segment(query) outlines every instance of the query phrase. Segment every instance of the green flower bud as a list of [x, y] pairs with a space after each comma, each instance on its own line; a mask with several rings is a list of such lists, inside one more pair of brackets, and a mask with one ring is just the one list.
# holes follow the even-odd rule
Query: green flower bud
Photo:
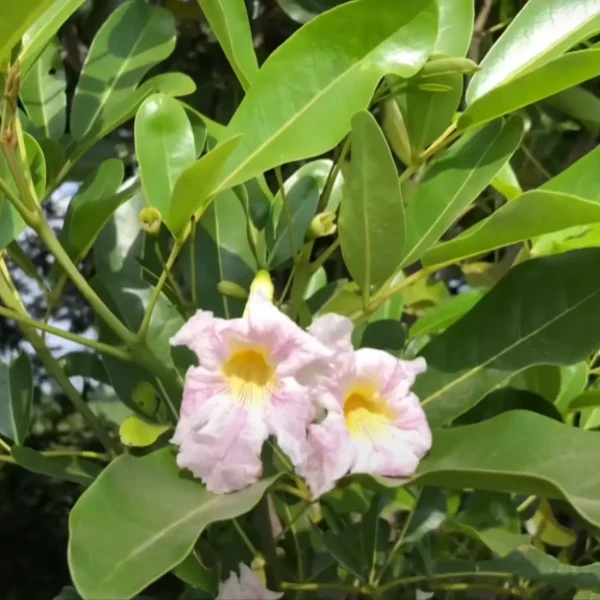
[[337, 231], [336, 218], [336, 214], [333, 212], [323, 212], [315, 216], [311, 222], [308, 235], [310, 239], [314, 240], [326, 236], [332, 235]]
[[243, 300], [246, 300], [248, 297], [248, 291], [238, 284], [234, 282], [226, 280], [221, 280], [217, 285], [217, 289], [220, 294]]
[[160, 211], [153, 207], [146, 207], [140, 212], [139, 221], [141, 226], [144, 231], [150, 235], [155, 236], [159, 234], [162, 219]]

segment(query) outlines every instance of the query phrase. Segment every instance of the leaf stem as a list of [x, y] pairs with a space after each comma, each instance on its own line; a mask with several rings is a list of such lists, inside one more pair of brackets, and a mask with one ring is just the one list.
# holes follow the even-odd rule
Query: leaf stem
[[111, 455], [104, 453], [99, 453], [91, 451], [67, 450], [50, 450], [48, 451], [43, 451], [40, 453], [49, 458], [69, 457], [82, 458], [107, 462], [111, 462]]
[[308, 583], [304, 583], [282, 582], [280, 589], [284, 591], [306, 591], [310, 592], [327, 591], [336, 591], [352, 593], [371, 594], [373, 590], [368, 586], [359, 586], [339, 584], [319, 583], [312, 582]]
[[266, 574], [270, 589], [279, 589], [279, 583], [278, 562], [275, 539], [272, 528], [269, 501], [269, 494], [265, 494], [259, 503], [256, 509], [257, 526], [261, 536], [263, 552], [266, 562]]
[[136, 337], [137, 342], [143, 342], [147, 336], [153, 312], [158, 301], [163, 287], [169, 277], [170, 272], [183, 245], [182, 238], [178, 238], [175, 242], [172, 250], [166, 262], [160, 277], [154, 290], [145, 312], [142, 323]]
[[232, 522], [238, 534], [254, 558], [260, 554], [245, 532], [242, 527], [239, 523], [237, 519], [233, 518]]
[[309, 262], [314, 243], [309, 241], [302, 249], [296, 263], [296, 272], [293, 279], [289, 306], [288, 315], [292, 320], [296, 320], [300, 312], [306, 287], [308, 284], [311, 274], [311, 270]]
[[457, 130], [456, 123], [453, 123], [422, 153], [420, 154], [418, 162], [422, 163], [429, 159], [432, 156], [444, 148], [457, 138], [460, 134]]
[[293, 261], [295, 262], [298, 260], [297, 251], [298, 245], [297, 247], [293, 227], [293, 221], [291, 209], [285, 188], [281, 170], [281, 167], [275, 168], [275, 173], [282, 199], [284, 214], [288, 231]]
[[[73, 385], [65, 372], [49, 350], [41, 336], [30, 326], [20, 323], [22, 331], [36, 351], [39, 357], [48, 371], [62, 388], [65, 394], [82, 416], [84, 420], [105, 448], [112, 455], [119, 454], [119, 446], [112, 438]], [[20, 298], [15, 290], [4, 262], [0, 262], [0, 298], [7, 306], [15, 312], [25, 314], [25, 310]]]
[[10, 446], [0, 437], [0, 447], [2, 447], [9, 455], [11, 451], [11, 450]]
[[310, 271], [313, 275], [335, 252], [340, 246], [340, 240], [338, 237], [329, 247], [320, 254], [314, 262], [310, 264]]
[[336, 156], [328, 175], [325, 185], [318, 204], [318, 212], [322, 212], [326, 207], [328, 203], [343, 162], [350, 148], [351, 140], [349, 135], [345, 138], [338, 155]]
[[0, 306], [0, 316], [14, 320], [25, 325], [30, 326], [48, 333], [96, 350], [101, 353], [113, 356], [120, 359], [129, 361], [132, 360], [130, 353], [126, 350], [83, 337], [34, 319], [24, 313], [14, 311]]
[[197, 223], [194, 215], [191, 219], [191, 229], [190, 252], [190, 270], [191, 292], [192, 304], [195, 309], [197, 306], [196, 273], [196, 248], [195, 244]]
[[407, 585], [433, 581], [437, 581], [441, 579], [457, 579], [475, 577], [485, 577], [507, 579], [511, 579], [515, 576], [511, 573], [487, 571], [474, 571], [472, 572], [460, 572], [429, 575], [419, 575], [406, 577], [394, 580], [377, 588], [377, 592], [382, 595], [390, 591], [395, 588]]

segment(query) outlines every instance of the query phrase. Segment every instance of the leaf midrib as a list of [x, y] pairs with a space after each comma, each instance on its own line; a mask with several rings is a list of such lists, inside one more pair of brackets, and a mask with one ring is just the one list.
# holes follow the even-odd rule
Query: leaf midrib
[[403, 258], [402, 263], [404, 265], [409, 264], [409, 260], [417, 260], [412, 257], [418, 253], [423, 246], [427, 244], [427, 238], [453, 206], [457, 198], [463, 191], [467, 185], [473, 178], [478, 171], [480, 165], [489, 153], [490, 149], [494, 148], [498, 139], [506, 129], [508, 125], [503, 125], [493, 139], [488, 145], [473, 167], [470, 174], [464, 181], [453, 196], [451, 201], [447, 203], [445, 208], [439, 214], [428, 229], [421, 235], [419, 240], [408, 255]]
[[373, 69], [378, 65], [369, 60], [375, 51], [391, 39], [401, 29], [408, 26], [422, 12], [417, 12], [415, 15], [369, 51], [364, 57], [353, 64], [338, 77], [326, 86], [302, 107], [302, 109], [294, 114], [292, 118], [287, 121], [261, 144], [236, 167], [220, 184], [214, 192], [215, 194], [226, 189], [230, 186], [229, 182], [233, 179], [258, 155], [277, 138], [281, 135], [294, 124], [319, 101], [324, 97], [337, 85], [356, 70], [365, 64], [372, 68], [368, 70], [365, 70], [365, 75], [380, 76], [384, 74], [380, 69]]
[[581, 306], [600, 293], [600, 289], [596, 289], [578, 302], [568, 308], [557, 316], [547, 321], [540, 327], [506, 347], [503, 351], [495, 355], [483, 363], [472, 369], [466, 372], [448, 384], [444, 386], [422, 401], [422, 406], [425, 406], [431, 402], [437, 397], [445, 393], [453, 387], [466, 380], [509, 352], [513, 350], [522, 343], [539, 334], [540, 332], [549, 327], [564, 317], [569, 313], [577, 309]]
[[[105, 105], [107, 100], [115, 89], [116, 85], [130, 63], [135, 51], [143, 38], [146, 36], [150, 23], [157, 18], [153, 10], [150, 17], [145, 23], [138, 37], [131, 48], [130, 53], [122, 60], [121, 65], [117, 71], [113, 81], [100, 96], [101, 100], [89, 119], [88, 124], [80, 139], [84, 139], [88, 135]], [[81, 74], [83, 76], [86, 74], [84, 69]]]

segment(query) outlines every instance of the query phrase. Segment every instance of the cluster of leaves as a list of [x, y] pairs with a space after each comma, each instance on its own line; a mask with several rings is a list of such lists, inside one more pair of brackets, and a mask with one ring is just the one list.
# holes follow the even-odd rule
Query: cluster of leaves
[[[0, 23], [0, 63], [3, 81], [0, 168], [0, 248], [43, 289], [46, 318], [56, 310], [69, 282], [97, 315], [98, 339], [91, 340], [34, 319], [26, 311], [4, 260], [0, 265], [0, 315], [17, 323], [45, 369], [80, 413], [107, 451], [40, 451], [27, 446], [33, 397], [31, 365], [26, 353], [0, 366], [0, 461], [87, 487], [70, 516], [69, 566], [74, 585], [60, 597], [133, 598], [167, 572], [186, 583], [185, 599], [215, 593], [218, 581], [241, 561], [266, 574], [270, 586], [290, 593], [395, 596], [419, 588], [443, 595], [483, 589], [502, 597], [585, 597], [580, 590], [600, 590], [597, 529], [600, 525], [600, 483], [593, 470], [600, 422], [597, 364], [600, 336], [595, 270], [600, 264], [600, 209], [595, 166], [600, 150], [591, 148], [600, 120], [596, 95], [580, 85], [600, 74], [600, 53], [591, 37], [600, 30], [600, 6], [596, 0], [544, 0], [483, 2], [478, 14], [473, 0], [311, 0], [278, 0], [278, 11], [302, 25], [258, 66], [249, 15], [242, 0], [150, 3], [139, 0], [118, 1], [95, 35], [70, 94], [57, 32], [82, 5], [83, 0], [21, 0]], [[178, 470], [168, 440], [178, 417], [183, 377], [193, 358], [169, 346], [168, 339], [198, 307], [225, 318], [240, 316], [256, 270], [268, 269], [277, 282], [279, 305], [303, 326], [327, 311], [349, 316], [356, 324], [355, 345], [381, 348], [399, 356], [425, 356], [429, 368], [415, 386], [433, 430], [434, 447], [411, 480], [352, 478], [316, 503], [308, 498], [304, 486], [269, 455], [266, 478], [242, 492], [217, 497]], [[156, 69], [172, 55], [184, 16], [200, 8], [239, 83], [226, 127], [199, 111], [195, 80], [182, 73]], [[118, 441], [69, 380], [74, 374], [110, 387], [123, 405]], [[125, 180], [131, 165], [120, 156], [86, 161], [106, 138], [132, 119], [137, 169]], [[65, 180], [82, 180], [56, 237], [40, 207]], [[54, 258], [52, 268], [40, 274], [18, 241], [28, 226]], [[88, 348], [58, 360], [48, 348], [45, 333], [62, 336]], [[562, 159], [567, 129], [585, 141], [583, 155], [566, 168]], [[469, 285], [453, 296], [443, 282], [450, 274]], [[485, 31], [491, 7], [498, 11], [499, 36]], [[77, 267], [92, 255], [93, 276]], [[529, 160], [542, 174], [532, 178], [523, 166]]]

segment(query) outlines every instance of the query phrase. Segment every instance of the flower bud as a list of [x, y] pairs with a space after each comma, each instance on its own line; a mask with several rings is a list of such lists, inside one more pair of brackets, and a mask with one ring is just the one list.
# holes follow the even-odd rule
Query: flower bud
[[382, 111], [383, 119], [382, 123], [384, 131], [392, 149], [398, 158], [407, 166], [412, 165], [412, 151], [408, 131], [401, 111], [396, 100], [393, 98], [382, 103]]
[[268, 272], [264, 270], [259, 270], [256, 275], [251, 285], [250, 290], [250, 295], [259, 292], [266, 298], [272, 301], [274, 293], [274, 287], [270, 276]]
[[315, 216], [311, 222], [308, 235], [310, 239], [314, 240], [326, 236], [332, 235], [337, 231], [337, 226], [335, 222], [336, 216], [334, 212], [323, 212]]
[[217, 285], [217, 289], [220, 294], [243, 300], [246, 300], [248, 297], [248, 291], [238, 284], [234, 282], [226, 280], [221, 280]]
[[155, 236], [159, 234], [162, 219], [160, 211], [153, 207], [146, 207], [139, 213], [139, 221], [142, 229], [150, 235]]

